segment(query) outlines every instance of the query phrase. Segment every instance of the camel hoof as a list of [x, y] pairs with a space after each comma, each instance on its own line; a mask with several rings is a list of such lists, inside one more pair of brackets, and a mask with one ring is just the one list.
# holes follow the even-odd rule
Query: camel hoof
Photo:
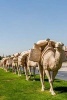
[[35, 81], [35, 80], [36, 79], [32, 80]]
[[29, 81], [28, 77], [27, 79], [26, 77], [26, 81]]
[[41, 89], [42, 93], [44, 90], [45, 89]]
[[28, 76], [26, 79], [28, 82], [30, 80]]
[[50, 93], [53, 95], [56, 95], [56, 93], [54, 92]]
[[17, 75], [20, 76], [22, 75]]
[[6, 72], [10, 72], [8, 71], [6, 70]]

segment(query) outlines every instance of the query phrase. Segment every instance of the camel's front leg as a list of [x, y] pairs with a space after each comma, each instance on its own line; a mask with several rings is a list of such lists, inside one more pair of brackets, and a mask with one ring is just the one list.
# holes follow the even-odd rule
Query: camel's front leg
[[18, 76], [21, 76], [21, 68], [20, 67], [22, 66], [18, 66], [17, 68]]
[[33, 67], [33, 77], [35, 81], [35, 73], [36, 67]]
[[[56, 74], [57, 76], [58, 70], [54, 71], [52, 71], [51, 76], [51, 80], [53, 85], [53, 82], [55, 78]], [[51, 92], [51, 87], [50, 90]]]
[[23, 65], [22, 70], [23, 68], [23, 73], [25, 73], [25, 69]]
[[27, 82], [29, 80], [28, 75], [28, 71], [27, 66], [23, 66], [25, 67], [25, 73]]
[[29, 71], [30, 77], [32, 75], [31, 71], [31, 67], [29, 66], [27, 66]]
[[45, 70], [45, 72], [50, 84], [50, 91], [52, 95], [55, 95], [55, 93], [53, 89], [53, 83], [51, 79], [50, 72], [47, 70]]
[[42, 87], [41, 91], [44, 91], [44, 78], [43, 71], [43, 67], [41, 66], [39, 66], [40, 75], [40, 79]]

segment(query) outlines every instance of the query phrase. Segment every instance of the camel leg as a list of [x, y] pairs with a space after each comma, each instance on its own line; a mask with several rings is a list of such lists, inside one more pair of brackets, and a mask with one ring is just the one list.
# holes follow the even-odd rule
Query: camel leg
[[17, 72], [19, 77], [19, 72], [20, 74], [19, 70], [19, 66], [17, 66]]
[[23, 66], [23, 70], [26, 76], [26, 68], [27, 67]]
[[12, 72], [15, 72], [15, 66], [12, 66]]
[[22, 67], [23, 69], [23, 73], [25, 73], [25, 69], [26, 68]]
[[58, 70], [55, 71], [53, 71], [52, 76], [52, 81], [54, 81], [56, 74], [57, 76]]
[[17, 66], [15, 64], [14, 68], [14, 72], [16, 75], [17, 70]]
[[33, 67], [33, 77], [35, 81], [35, 73], [36, 67]]
[[3, 63], [3, 70], [5, 68]]
[[43, 71], [43, 67], [41, 66], [39, 66], [40, 75], [40, 79], [42, 87], [41, 91], [44, 91], [45, 87], [44, 86], [44, 78]]
[[28, 68], [30, 76], [32, 75], [31, 71], [31, 67], [29, 65]]
[[25, 73], [27, 82], [29, 80], [28, 75], [28, 71], [27, 66], [23, 66], [25, 67]]
[[50, 84], [50, 91], [52, 95], [55, 95], [55, 93], [53, 89], [53, 83], [51, 79], [50, 72], [47, 70], [45, 70], [45, 72]]
[[32, 74], [31, 71], [31, 66], [27, 65], [28, 70], [29, 74], [28, 79], [30, 79]]
[[17, 68], [18, 76], [21, 76], [21, 68], [20, 67], [22, 66], [18, 66]]
[[[57, 76], [58, 70], [54, 71], [52, 71], [51, 76], [51, 80], [53, 85], [53, 82], [55, 78], [56, 74]], [[51, 92], [51, 87], [50, 90]]]
[[8, 65], [6, 65], [5, 68], [6, 72], [8, 72]]

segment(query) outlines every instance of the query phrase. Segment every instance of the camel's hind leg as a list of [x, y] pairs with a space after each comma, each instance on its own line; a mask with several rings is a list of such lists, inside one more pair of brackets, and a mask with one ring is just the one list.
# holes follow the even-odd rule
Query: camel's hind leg
[[41, 91], [44, 91], [45, 87], [44, 86], [44, 77], [43, 73], [44, 75], [43, 68], [42, 66], [39, 66], [40, 75], [40, 79], [42, 87]]
[[52, 74], [51, 80], [54, 81], [56, 74], [57, 76], [58, 70], [55, 71], [53, 71]]

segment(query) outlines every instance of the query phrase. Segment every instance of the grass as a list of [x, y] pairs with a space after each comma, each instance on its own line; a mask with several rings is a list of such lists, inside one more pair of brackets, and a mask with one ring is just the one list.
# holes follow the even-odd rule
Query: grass
[[43, 92], [41, 92], [41, 85], [39, 77], [39, 75], [36, 75], [36, 81], [31, 81], [33, 80], [27, 81], [25, 80], [25, 76], [23, 73], [21, 77], [18, 77], [18, 75], [16, 75], [10, 72], [6, 72], [2, 69], [0, 69], [0, 100], [67, 100], [67, 81], [64, 81], [56, 79], [54, 83], [54, 89], [56, 93], [56, 95], [54, 96], [51, 95], [49, 91], [49, 84], [47, 79], [45, 79], [46, 90]]

